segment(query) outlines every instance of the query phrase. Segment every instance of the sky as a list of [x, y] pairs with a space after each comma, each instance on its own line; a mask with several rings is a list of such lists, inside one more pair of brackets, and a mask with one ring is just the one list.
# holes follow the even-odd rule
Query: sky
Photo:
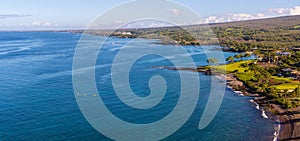
[[[99, 16], [112, 8], [130, 1], [132, 0], [43, 0], [39, 1], [35, 0], [0, 0], [0, 30], [21, 30], [44, 29], [76, 29], [85, 28]], [[253, 0], [249, 1], [241, 0], [226, 0], [228, 1], [220, 0], [169, 0], [183, 5], [200, 15], [205, 23], [210, 23], [234, 21], [243, 20], [264, 18], [280, 16], [295, 15], [300, 15], [300, 0]], [[172, 9], [174, 14], [181, 12], [176, 9]]]

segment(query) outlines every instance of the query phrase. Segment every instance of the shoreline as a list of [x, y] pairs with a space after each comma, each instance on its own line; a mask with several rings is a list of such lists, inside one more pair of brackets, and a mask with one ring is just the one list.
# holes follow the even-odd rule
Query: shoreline
[[279, 117], [273, 113], [266, 107], [258, 102], [263, 99], [265, 98], [263, 97], [261, 97], [257, 94], [253, 94], [249, 93], [243, 89], [243, 90], [240, 88], [245, 87], [243, 82], [234, 77], [234, 75], [232, 74], [226, 74], [226, 83], [227, 87], [231, 89], [234, 92], [241, 96], [243, 96], [254, 97], [248, 102], [254, 103], [257, 110], [261, 111], [261, 117], [273, 121], [274, 127], [274, 131], [275, 129], [273, 136], [274, 134], [273, 141], [275, 141], [280, 140], [281, 126], [279, 119]]
[[255, 103], [256, 107], [256, 109], [261, 110], [262, 114], [262, 117], [265, 118], [269, 119], [273, 121], [275, 128], [274, 137], [273, 141], [282, 140], [300, 140], [300, 107], [293, 108], [289, 109], [284, 109], [279, 106], [279, 105], [272, 103], [269, 102], [264, 99], [264, 97], [261, 97], [257, 94], [252, 94], [247, 92], [247, 90], [243, 89], [243, 90], [240, 88], [245, 87], [243, 82], [234, 77], [233, 74], [226, 74], [226, 82], [227, 87], [231, 88], [234, 92], [243, 93], [243, 95], [251, 97], [255, 97], [249, 101]]
[[244, 96], [253, 97], [250, 101], [256, 105], [255, 107], [256, 109], [261, 111], [262, 113], [261, 114], [262, 118], [265, 118], [270, 120], [273, 121], [274, 127], [274, 136], [273, 141], [282, 140], [286, 141], [287, 139], [288, 141], [295, 140], [300, 140], [300, 107], [298, 107], [290, 109], [284, 109], [279, 106], [264, 99], [266, 97], [262, 97], [258, 94], [253, 94], [248, 92], [246, 87], [243, 82], [239, 80], [232, 74], [210, 73], [208, 73], [206, 69], [188, 68], [177, 68], [165, 66], [158, 66], [152, 68], [174, 70], [179, 70], [197, 72], [202, 73], [206, 75], [214, 75], [217, 79], [221, 80], [225, 79], [227, 88], [231, 89], [232, 91], [240, 96]]

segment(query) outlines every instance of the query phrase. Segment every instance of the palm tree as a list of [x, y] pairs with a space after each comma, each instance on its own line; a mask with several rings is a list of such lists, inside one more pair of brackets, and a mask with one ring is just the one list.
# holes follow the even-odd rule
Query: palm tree
[[260, 53], [257, 51], [253, 52], [254, 55], [256, 60], [258, 60], [260, 57]]
[[287, 100], [288, 90], [284, 90], [284, 102], [285, 104]]
[[294, 89], [293, 93], [292, 93], [294, 97], [298, 97], [300, 94], [300, 86], [298, 86], [298, 87]]
[[245, 53], [243, 57], [247, 57], [245, 58], [251, 57], [251, 54], [249, 53]]
[[233, 56], [234, 58], [239, 59], [243, 56], [241, 54], [237, 54]]
[[215, 64], [219, 61], [215, 58], [209, 58], [207, 61], [209, 65], [210, 66], [212, 65], [210, 64]]
[[226, 60], [226, 61], [230, 61], [228, 62], [230, 63], [234, 62], [234, 57], [233, 56], [229, 56]]

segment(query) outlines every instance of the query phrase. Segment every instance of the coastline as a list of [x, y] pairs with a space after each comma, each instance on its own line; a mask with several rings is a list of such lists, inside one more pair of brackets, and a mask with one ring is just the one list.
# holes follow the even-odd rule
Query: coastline
[[254, 97], [248, 102], [251, 102], [255, 104], [256, 109], [261, 111], [262, 113], [261, 114], [262, 118], [265, 118], [273, 121], [274, 125], [274, 136], [273, 141], [284, 140], [282, 141], [300, 140], [300, 107], [289, 109], [284, 109], [282, 108], [278, 105], [269, 102], [264, 99], [266, 97], [262, 97], [258, 94], [253, 94], [248, 92], [246, 87], [243, 82], [239, 80], [232, 74], [210, 73], [206, 72], [208, 71], [204, 69], [184, 68], [177, 68], [165, 66], [157, 66], [153, 68], [163, 69], [174, 70], [179, 70], [197, 72], [203, 73], [206, 75], [212, 75], [221, 81], [225, 79], [227, 87], [240, 96], [245, 96]]
[[267, 104], [267, 109], [276, 115], [278, 119], [279, 120], [274, 122], [280, 126], [280, 128], [279, 135], [278, 135], [280, 140], [289, 140], [287, 141], [294, 140], [300, 140], [300, 107], [293, 108], [289, 109], [283, 109], [279, 106], [275, 104], [269, 104], [268, 106]]
[[287, 130], [280, 127], [282, 127], [280, 118], [270, 111], [272, 110], [264, 106], [266, 105], [261, 104], [260, 100], [263, 100], [264, 98], [265, 97], [261, 97], [257, 94], [252, 94], [247, 92], [245, 88], [244, 83], [236, 78], [233, 74], [226, 74], [226, 83], [227, 87], [231, 89], [234, 92], [241, 96], [245, 96], [254, 97], [248, 102], [254, 103], [257, 110], [261, 111], [261, 114], [262, 118], [269, 119], [273, 121], [274, 125], [274, 136], [273, 141], [276, 141], [281, 139], [282, 137], [279, 135], [282, 134], [282, 130]]
[[278, 105], [271, 103], [266, 102], [263, 97], [261, 97], [257, 94], [253, 94], [246, 92], [248, 91], [243, 91], [246, 89], [240, 89], [244, 87], [245, 87], [243, 82], [238, 80], [231, 74], [226, 74], [227, 87], [231, 88], [234, 92], [241, 93], [246, 96], [255, 97], [249, 101], [255, 103], [256, 107], [256, 109], [261, 110], [263, 118], [267, 118], [273, 121], [274, 123], [274, 129], [275, 129], [273, 141], [282, 140], [284, 141], [289, 140], [287, 141], [296, 140], [300, 140], [300, 107], [298, 107], [290, 109], [284, 109], [282, 108]]

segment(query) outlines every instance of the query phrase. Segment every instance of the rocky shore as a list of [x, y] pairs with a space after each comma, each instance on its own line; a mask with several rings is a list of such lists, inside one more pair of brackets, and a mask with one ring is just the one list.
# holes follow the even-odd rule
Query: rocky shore
[[232, 88], [236, 91], [239, 91], [244, 94], [242, 95], [255, 97], [254, 100], [259, 106], [257, 107], [263, 107], [261, 108], [257, 108], [262, 110], [263, 114], [261, 115], [264, 116], [264, 112], [267, 111], [270, 118], [269, 119], [273, 120], [275, 126], [274, 141], [278, 140], [283, 141], [299, 141], [300, 139], [300, 107], [289, 109], [284, 109], [278, 105], [277, 105], [273, 103], [266, 102], [263, 97], [259, 97], [259, 95], [257, 94], [252, 94], [247, 92], [243, 83], [235, 78], [233, 74], [228, 74], [226, 75], [227, 85]]
[[[232, 88], [236, 91], [241, 91], [244, 95], [249, 96], [255, 97], [254, 100], [258, 105], [257, 109], [261, 109], [263, 113], [262, 115], [264, 118], [265, 111], [267, 111], [269, 115], [265, 117], [272, 117], [268, 119], [270, 119], [273, 121], [275, 126], [274, 141], [278, 140], [283, 141], [295, 141], [300, 140], [300, 107], [289, 109], [284, 109], [278, 105], [271, 103], [266, 102], [263, 97], [259, 97], [259, 95], [257, 94], [252, 94], [245, 91], [246, 90], [244, 84], [240, 81], [235, 78], [233, 74], [228, 74], [226, 75], [227, 85]], [[263, 108], [258, 108], [261, 107]]]
[[[258, 110], [262, 110], [262, 116], [265, 118], [271, 117], [269, 118], [273, 121], [275, 126], [274, 141], [280, 140], [281, 141], [295, 141], [300, 140], [300, 107], [289, 109], [284, 109], [280, 107], [280, 106], [273, 103], [268, 102], [263, 98], [265, 97], [260, 97], [259, 94], [253, 94], [248, 92], [246, 87], [243, 82], [238, 80], [234, 75], [235, 74], [227, 74], [213, 73], [209, 72], [205, 69], [183, 68], [178, 68], [163, 66], [159, 67], [154, 67], [156, 68], [174, 70], [183, 70], [196, 72], [200, 72], [205, 74], [214, 75], [218, 78], [226, 79], [226, 83], [228, 87], [233, 89], [233, 91], [237, 92], [242, 95], [254, 97], [253, 102], [257, 104], [257, 106], [256, 106]], [[266, 113], [266, 111], [268, 113], [268, 117]]]
[[281, 125], [280, 126], [279, 136], [279, 140], [284, 141], [293, 141], [300, 140], [300, 107], [288, 109], [283, 109], [279, 106], [275, 104], [269, 104], [266, 108], [277, 116], [279, 120], [277, 124]]

